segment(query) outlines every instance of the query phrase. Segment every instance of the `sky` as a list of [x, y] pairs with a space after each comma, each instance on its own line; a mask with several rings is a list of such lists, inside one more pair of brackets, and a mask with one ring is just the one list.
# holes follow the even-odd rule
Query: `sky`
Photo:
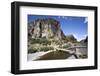
[[40, 19], [51, 18], [55, 19], [60, 22], [61, 28], [64, 34], [67, 35], [74, 35], [75, 38], [79, 41], [83, 39], [85, 39], [88, 34], [88, 18], [87, 17], [83, 17], [71, 16], [50, 16], [44, 15], [46, 16], [42, 15], [28, 15], [28, 23], [33, 21], [37, 19]]

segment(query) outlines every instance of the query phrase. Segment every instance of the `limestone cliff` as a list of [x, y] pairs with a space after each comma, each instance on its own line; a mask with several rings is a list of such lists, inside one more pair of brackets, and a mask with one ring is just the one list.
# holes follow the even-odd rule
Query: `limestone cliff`
[[48, 18], [44, 19], [39, 19], [35, 20], [30, 23], [28, 23], [28, 35], [32, 37], [33, 38], [44, 38], [48, 39], [51, 38], [56, 39], [60, 39], [64, 37], [65, 36], [62, 30], [61, 29], [59, 21], [56, 20], [51, 18]]

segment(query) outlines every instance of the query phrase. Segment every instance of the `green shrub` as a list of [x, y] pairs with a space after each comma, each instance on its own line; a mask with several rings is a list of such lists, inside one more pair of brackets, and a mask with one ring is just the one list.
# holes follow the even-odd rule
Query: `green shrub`
[[52, 47], [42, 47], [38, 50], [42, 51], [46, 51], [53, 50], [55, 49]]
[[49, 41], [46, 39], [33, 39], [29, 42], [31, 42], [31, 44], [37, 44], [35, 43], [46, 45], [48, 44], [49, 46], [51, 43], [51, 41]]
[[62, 45], [64, 46], [59, 46], [59, 48], [61, 48], [66, 49], [70, 47], [70, 45]]
[[39, 50], [35, 48], [33, 49], [28, 49], [28, 53], [35, 53]]
[[65, 45], [61, 48], [66, 48], [71, 47], [69, 45]]

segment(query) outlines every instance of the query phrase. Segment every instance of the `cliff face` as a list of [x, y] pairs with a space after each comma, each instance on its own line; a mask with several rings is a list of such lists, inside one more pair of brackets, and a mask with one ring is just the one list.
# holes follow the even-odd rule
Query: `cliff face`
[[39, 19], [35, 20], [31, 23], [28, 24], [28, 35], [32, 37], [33, 38], [43, 38], [50, 39], [48, 38], [60, 39], [64, 37], [65, 36], [62, 30], [61, 31], [60, 23], [58, 21], [51, 18], [47, 18], [49, 19]]
[[88, 46], [88, 35], [86, 38], [80, 41], [80, 43], [84, 46]]

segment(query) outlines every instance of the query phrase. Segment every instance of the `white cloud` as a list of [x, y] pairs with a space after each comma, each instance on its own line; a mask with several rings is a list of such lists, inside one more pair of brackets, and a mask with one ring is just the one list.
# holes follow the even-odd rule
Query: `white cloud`
[[78, 41], [80, 41], [86, 38], [88, 35], [86, 34], [87, 35], [82, 35], [79, 39], [78, 37]]
[[72, 33], [72, 35], [78, 40], [76, 41], [80, 41], [84, 39], [88, 36], [87, 34], [80, 36], [77, 34]]
[[86, 34], [82, 36], [84, 37], [85, 38], [89, 35]]

